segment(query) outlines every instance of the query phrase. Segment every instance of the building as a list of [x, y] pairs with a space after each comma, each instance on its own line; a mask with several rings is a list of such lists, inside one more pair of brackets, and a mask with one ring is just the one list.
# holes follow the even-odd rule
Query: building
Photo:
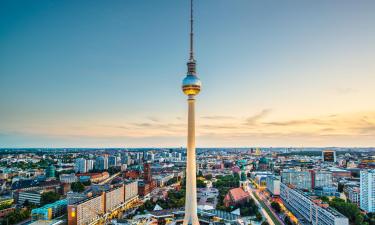
[[125, 192], [124, 185], [121, 186], [110, 190], [109, 190], [105, 192], [105, 208], [106, 212], [110, 211], [114, 209], [124, 202], [124, 196]]
[[360, 188], [355, 186], [350, 186], [346, 189], [347, 197], [351, 203], [353, 203], [357, 205], [358, 206], [360, 206]]
[[67, 210], [67, 203], [68, 203], [67, 199], [63, 199], [50, 204], [44, 205], [43, 207], [32, 209], [31, 213], [31, 217], [33, 221], [40, 220], [51, 220], [57, 217], [61, 216], [65, 214]]
[[360, 208], [365, 211], [368, 212], [375, 212], [375, 170], [364, 170], [360, 172]]
[[46, 169], [45, 174], [46, 172], [46, 178], [55, 178], [56, 167], [55, 166], [51, 164], [52, 165], [49, 165]]
[[[110, 213], [119, 208], [125, 203], [133, 202], [138, 201], [137, 186], [137, 182], [127, 182], [126, 184], [110, 189], [101, 192], [101, 194], [88, 197], [81, 194], [76, 195], [73, 193], [68, 193], [68, 198], [70, 198], [68, 206], [68, 225], [74, 225], [99, 224], [103, 222], [103, 215], [106, 213]], [[71, 197], [70, 194], [74, 194]]]
[[231, 206], [235, 207], [243, 205], [248, 201], [249, 201], [250, 197], [249, 193], [244, 191], [242, 188], [232, 188], [234, 189], [230, 189], [224, 198], [224, 204], [226, 207], [230, 207]]
[[89, 177], [90, 181], [94, 183], [96, 183], [104, 180], [108, 178], [109, 178], [109, 173], [108, 172], [104, 172], [100, 173], [92, 173], [76, 174], [76, 175], [82, 183], [85, 180], [81, 179], [82, 177], [87, 178]]
[[285, 206], [296, 215], [299, 220], [302, 224], [325, 225], [349, 225], [349, 219], [343, 215], [332, 208], [329, 207], [328, 204], [322, 202], [321, 200], [312, 198], [312, 197], [307, 195], [303, 192], [299, 190], [291, 188], [281, 182], [280, 187], [280, 196]]
[[96, 158], [95, 164], [95, 168], [98, 170], [107, 170], [108, 168], [108, 157], [102, 156], [100, 156]]
[[315, 195], [320, 196], [325, 196], [336, 197], [340, 197], [340, 192], [338, 192], [336, 187], [332, 186], [319, 186], [321, 187], [316, 187], [314, 190]]
[[68, 224], [71, 225], [82, 225], [89, 224], [94, 221], [97, 220], [104, 214], [105, 210], [105, 196], [104, 191], [101, 195], [93, 196], [91, 197], [75, 203], [71, 205], [68, 205]]
[[87, 172], [89, 172], [93, 170], [94, 168], [95, 160], [91, 159], [87, 159], [89, 160], [86, 160], [86, 164]]
[[59, 178], [60, 180], [60, 182], [65, 183], [72, 184], [70, 183], [77, 182], [77, 180], [78, 180], [76, 175], [73, 173], [71, 174], [61, 174]]
[[138, 195], [138, 182], [136, 181], [129, 181], [125, 182], [124, 186], [125, 196], [124, 194], [125, 200], [126, 201], [127, 201], [132, 198]]
[[118, 166], [117, 161], [117, 157], [115, 156], [109, 156], [108, 159], [108, 167], [113, 167]]
[[155, 180], [152, 179], [151, 168], [151, 164], [147, 163], [144, 164], [144, 169], [143, 180], [138, 183], [138, 192], [140, 196], [145, 196], [153, 191], [156, 186], [156, 184]]
[[325, 150], [323, 151], [322, 152], [322, 158], [323, 162], [336, 162], [336, 151], [332, 150]]
[[174, 177], [174, 174], [172, 173], [168, 173], [170, 174], [161, 174], [154, 177], [157, 186], [161, 187], [165, 186], [165, 185], [168, 181]]
[[309, 171], [303, 171], [289, 170], [285, 170], [281, 172], [282, 183], [289, 185], [292, 185], [297, 188], [302, 189], [310, 190], [312, 186], [312, 184], [311, 175]]
[[274, 196], [279, 196], [280, 194], [280, 184], [281, 182], [279, 177], [273, 176], [268, 176], [266, 179], [266, 185], [267, 189], [273, 197]]
[[332, 187], [333, 185], [332, 172], [326, 171], [318, 171], [310, 170], [311, 178], [311, 188], [313, 189], [317, 187]]
[[44, 192], [41, 190], [37, 191], [22, 191], [18, 192], [18, 196], [17, 203], [18, 205], [22, 205], [27, 201], [36, 205], [40, 205], [41, 198], [41, 194]]
[[86, 159], [82, 158], [77, 158], [75, 161], [75, 172], [78, 173], [84, 173], [88, 172], [87, 163]]

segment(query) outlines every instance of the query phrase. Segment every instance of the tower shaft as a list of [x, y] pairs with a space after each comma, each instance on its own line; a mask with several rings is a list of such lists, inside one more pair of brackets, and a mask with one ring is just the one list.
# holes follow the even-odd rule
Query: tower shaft
[[199, 225], [199, 222], [197, 214], [197, 201], [196, 178], [196, 160], [195, 137], [195, 100], [193, 96], [189, 96], [188, 101], [188, 128], [187, 147], [187, 151], [186, 174], [186, 187], [185, 210], [185, 216], [183, 221], [183, 225], [187, 225], [190, 224], [195, 225]]

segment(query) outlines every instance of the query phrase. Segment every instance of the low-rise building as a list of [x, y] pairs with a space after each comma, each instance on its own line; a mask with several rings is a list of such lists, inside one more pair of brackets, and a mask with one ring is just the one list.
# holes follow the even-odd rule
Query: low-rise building
[[78, 180], [76, 175], [73, 173], [71, 174], [62, 174], [59, 176], [60, 182], [64, 183], [68, 183], [70, 184], [76, 182]]
[[346, 217], [318, 199], [314, 199], [303, 192], [299, 190], [288, 187], [286, 184], [281, 183], [280, 188], [280, 196], [286, 207], [296, 215], [299, 220], [303, 223], [307, 223], [315, 225], [348, 225], [350, 220]]
[[224, 198], [224, 204], [226, 207], [235, 206], [240, 206], [244, 204], [248, 201], [249, 201], [250, 197], [249, 193], [244, 191], [242, 188], [232, 188], [234, 189], [230, 189]]
[[40, 220], [51, 220], [57, 217], [61, 216], [65, 214], [67, 209], [67, 203], [68, 203], [67, 199], [63, 199], [50, 204], [44, 205], [43, 207], [32, 209], [31, 213], [31, 217], [33, 221]]

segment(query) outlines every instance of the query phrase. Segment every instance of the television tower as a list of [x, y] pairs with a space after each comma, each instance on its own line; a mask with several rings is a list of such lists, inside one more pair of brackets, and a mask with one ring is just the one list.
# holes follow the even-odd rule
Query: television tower
[[197, 202], [196, 179], [196, 160], [195, 137], [195, 96], [199, 94], [201, 87], [201, 83], [200, 79], [196, 76], [196, 62], [194, 58], [193, 43], [193, 0], [190, 0], [190, 48], [189, 59], [187, 63], [187, 72], [186, 77], [183, 79], [182, 86], [183, 93], [188, 96], [188, 125], [187, 148], [186, 177], [186, 187], [185, 210], [185, 216], [183, 221], [183, 225], [199, 225], [199, 222], [197, 214]]

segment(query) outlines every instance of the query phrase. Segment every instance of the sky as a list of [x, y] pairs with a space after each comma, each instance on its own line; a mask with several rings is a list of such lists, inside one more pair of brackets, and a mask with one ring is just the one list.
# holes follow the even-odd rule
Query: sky
[[[186, 73], [186, 62], [188, 57], [189, 5], [187, 0], [167, 0], [55, 1], [1, 0], [0, 5], [0, 147], [180, 147], [186, 145], [187, 120], [187, 101], [181, 90], [181, 82]], [[227, 147], [272, 146], [276, 147], [375, 146], [375, 1], [369, 0], [266, 1], [244, 0], [195, 0], [195, 47], [198, 74], [203, 84], [196, 103], [197, 147]]]

